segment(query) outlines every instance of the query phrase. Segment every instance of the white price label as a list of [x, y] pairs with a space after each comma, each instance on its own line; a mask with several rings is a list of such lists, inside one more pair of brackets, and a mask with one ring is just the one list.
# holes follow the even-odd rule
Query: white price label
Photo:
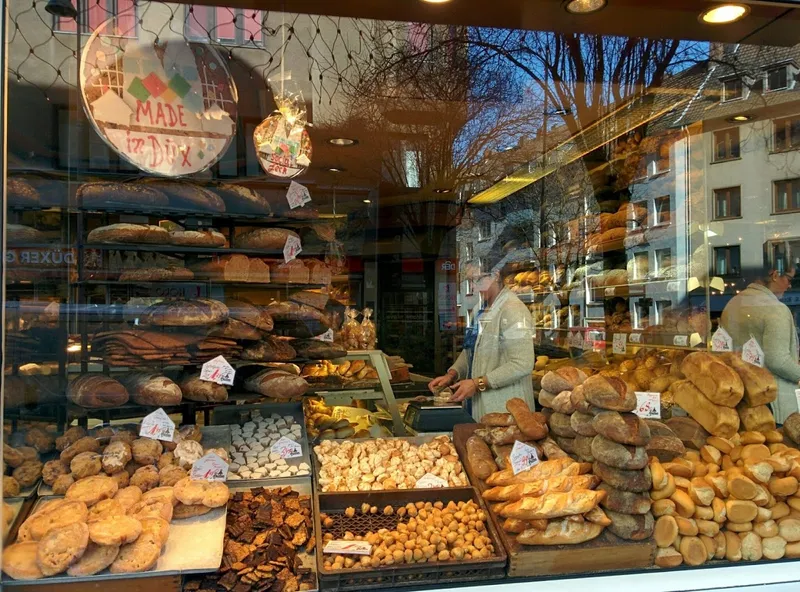
[[213, 452], [210, 452], [194, 462], [191, 469], [190, 476], [191, 480], [220, 481], [226, 481], [228, 472], [228, 464], [223, 459]]
[[675, 346], [686, 347], [688, 346], [689, 342], [688, 336], [684, 335], [676, 335], [673, 339], [673, 343]]
[[612, 350], [613, 354], [625, 354], [627, 350], [627, 339], [628, 335], [625, 333], [613, 333]]
[[172, 443], [175, 429], [175, 425], [163, 409], [159, 408], [145, 417], [142, 422], [139, 435], [142, 437], [170, 442]]
[[294, 181], [291, 181], [287, 192], [286, 198], [291, 210], [300, 207], [311, 201], [310, 192], [306, 187]]
[[712, 336], [711, 349], [716, 352], [729, 352], [733, 351], [733, 344], [732, 339], [728, 332], [723, 327], [719, 327]]
[[641, 333], [631, 333], [628, 337], [629, 342], [637, 344], [641, 343]]
[[271, 452], [279, 454], [282, 459], [295, 458], [302, 456], [302, 448], [299, 443], [283, 435], [270, 449]]
[[220, 355], [203, 364], [200, 375], [200, 380], [212, 382], [222, 385], [234, 385], [235, 369], [226, 361], [224, 357]]
[[334, 336], [333, 329], [328, 329], [326, 332], [321, 335], [315, 337], [315, 339], [326, 342], [331, 342], [331, 344], [334, 340]]
[[751, 337], [744, 345], [742, 351], [742, 359], [746, 362], [760, 367], [764, 367], [764, 354], [762, 349], [754, 337]]
[[443, 488], [448, 487], [448, 482], [445, 480], [437, 476], [430, 473], [426, 473], [415, 483], [415, 488], [425, 489], [423, 488]]
[[372, 544], [363, 541], [330, 540], [323, 549], [323, 553], [328, 554], [343, 554], [362, 555], [369, 556], [371, 553]]
[[656, 419], [661, 419], [661, 405], [660, 398], [661, 394], [658, 392], [637, 392], [635, 394], [637, 398], [637, 409], [633, 412], [641, 418]]
[[290, 234], [287, 238], [283, 251], [285, 263], [287, 263], [295, 259], [300, 252], [302, 252], [302, 246], [299, 237]]
[[540, 462], [537, 451], [535, 448], [523, 442], [516, 440], [510, 455], [510, 459], [514, 475], [531, 468]]

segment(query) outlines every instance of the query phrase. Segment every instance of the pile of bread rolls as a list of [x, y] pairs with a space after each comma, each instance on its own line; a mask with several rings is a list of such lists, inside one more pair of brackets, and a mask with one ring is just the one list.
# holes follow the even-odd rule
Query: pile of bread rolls
[[570, 416], [575, 410], [575, 406], [571, 400], [571, 393], [588, 378], [586, 373], [576, 367], [563, 367], [547, 373], [542, 379], [541, 388], [538, 398], [542, 411], [548, 418], [548, 424], [558, 446], [569, 454], [575, 454], [575, 438], [577, 434], [571, 426]]
[[797, 491], [800, 474], [800, 452], [783, 444], [783, 435], [775, 429], [762, 432], [749, 431], [735, 434], [730, 438], [711, 436], [699, 451], [691, 450], [667, 464], [651, 459], [653, 515], [657, 517], [654, 534], [658, 548], [654, 562], [660, 567], [675, 567], [682, 564], [697, 566], [713, 558], [731, 561], [790, 558], [800, 557], [800, 496]]

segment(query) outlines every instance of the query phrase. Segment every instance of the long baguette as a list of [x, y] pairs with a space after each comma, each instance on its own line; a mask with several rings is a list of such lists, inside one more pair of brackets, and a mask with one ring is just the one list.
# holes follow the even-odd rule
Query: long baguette
[[562, 474], [567, 475], [579, 475], [581, 467], [570, 457], [551, 460], [541, 462], [526, 470], [514, 475], [513, 470], [509, 468], [494, 473], [487, 478], [486, 483], [490, 487], [529, 483], [538, 480]]
[[602, 533], [604, 525], [586, 521], [581, 522], [565, 519], [550, 522], [545, 530], [527, 529], [516, 537], [517, 542], [524, 545], [548, 545], [579, 544], [594, 539]]
[[594, 489], [600, 484], [600, 478], [593, 475], [585, 475], [573, 476], [559, 475], [547, 479], [543, 479], [528, 483], [492, 488], [485, 491], [482, 496], [488, 501], [515, 501], [525, 497], [537, 497], [552, 492], [566, 492], [575, 489]]
[[606, 495], [606, 491], [581, 489], [560, 493], [554, 493], [541, 497], [526, 497], [504, 506], [499, 513], [503, 518], [516, 518], [522, 520], [549, 519], [562, 517], [577, 514], [584, 514], [596, 508]]

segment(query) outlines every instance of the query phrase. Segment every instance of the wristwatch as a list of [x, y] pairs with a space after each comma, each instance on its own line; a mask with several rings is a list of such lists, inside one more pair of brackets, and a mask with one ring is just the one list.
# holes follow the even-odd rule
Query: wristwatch
[[486, 377], [485, 376], [481, 376], [481, 377], [476, 378], [475, 383], [476, 381], [476, 385], [479, 392], [485, 392], [488, 388], [488, 382]]

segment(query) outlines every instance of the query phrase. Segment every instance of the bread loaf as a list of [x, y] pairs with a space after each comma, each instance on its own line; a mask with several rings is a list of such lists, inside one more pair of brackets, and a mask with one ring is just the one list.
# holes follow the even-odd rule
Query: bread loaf
[[204, 380], [200, 380], [200, 374], [184, 377], [180, 382], [179, 387], [183, 394], [183, 398], [191, 401], [210, 402], [222, 402], [227, 400], [228, 396], [228, 392], [225, 386], [212, 382]]
[[238, 340], [251, 341], [257, 341], [261, 339], [262, 334], [259, 330], [252, 326], [232, 318], [228, 318], [227, 320], [206, 330], [206, 335], [213, 337], [221, 337]]
[[516, 423], [513, 417], [510, 413], [490, 413], [482, 416], [479, 423], [489, 427], [506, 427], [516, 425]]
[[196, 262], [190, 265], [190, 269], [194, 272], [197, 277], [216, 281], [235, 282], [247, 282], [249, 277], [249, 257], [239, 254], [232, 254], [218, 257], [214, 257]]
[[518, 440], [523, 441], [528, 439], [519, 429], [516, 425], [511, 426], [491, 428], [486, 430], [476, 430], [476, 435], [482, 436], [488, 444], [500, 446], [503, 445], [511, 445]]
[[227, 299], [226, 304], [229, 310], [229, 317], [247, 324], [261, 331], [269, 332], [273, 330], [274, 326], [273, 320], [267, 308], [253, 305], [249, 303], [237, 300]]
[[80, 207], [102, 210], [125, 208], [134, 208], [139, 211], [148, 207], [169, 207], [169, 199], [164, 193], [156, 189], [132, 183], [104, 182], [91, 182], [82, 184], [76, 192], [77, 203]]
[[565, 367], [546, 373], [541, 382], [542, 388], [550, 393], [559, 393], [563, 391], [570, 391], [576, 386], [583, 383], [586, 379], [586, 375], [579, 369], [572, 367]]
[[552, 405], [553, 411], [566, 415], [570, 415], [575, 412], [575, 408], [571, 400], [571, 391], [561, 391], [553, 400]]
[[650, 438], [650, 433], [649, 429], [642, 419], [631, 413], [619, 413], [615, 411], [604, 411], [595, 415], [592, 424], [597, 433], [617, 443], [635, 446], [645, 446]]
[[98, 374], [84, 374], [79, 376], [70, 383], [67, 390], [67, 396], [74, 404], [88, 408], [108, 408], [121, 406], [129, 401], [129, 393], [121, 383], [109, 377]]
[[299, 242], [300, 238], [296, 232], [286, 229], [271, 227], [265, 228], [257, 228], [243, 233], [236, 236], [233, 241], [233, 245], [237, 248], [273, 250], [277, 251], [283, 249], [289, 237], [295, 237]]
[[583, 462], [594, 462], [595, 459], [592, 452], [592, 444], [594, 437], [590, 436], [582, 436], [578, 435], [573, 439], [572, 446], [576, 457]]
[[310, 284], [310, 275], [309, 270], [301, 259], [294, 259], [288, 262], [278, 261], [269, 261], [271, 280], [273, 283], [284, 284], [282, 283], [293, 284]]
[[538, 413], [532, 412], [525, 401], [519, 398], [512, 398], [506, 402], [506, 410], [513, 416], [517, 426], [527, 439], [539, 440], [547, 436], [549, 430], [545, 417]]
[[208, 186], [207, 189], [218, 195], [224, 202], [225, 211], [232, 213], [257, 214], [267, 217], [272, 216], [272, 212], [269, 202], [263, 197], [251, 189], [240, 185], [229, 183], [213, 183]]
[[606, 495], [603, 491], [579, 489], [566, 492], [555, 492], [539, 497], [526, 497], [504, 506], [500, 512], [501, 516], [508, 518], [515, 518], [523, 520], [550, 519], [585, 513], [595, 508]]
[[624, 412], [628, 412], [632, 411], [636, 408], [637, 400], [634, 392], [628, 389], [624, 381], [618, 378], [605, 376], [597, 374], [588, 378], [583, 385], [583, 391], [585, 399], [591, 404], [603, 409]]
[[178, 230], [169, 232], [169, 243], [175, 245], [197, 247], [224, 247], [226, 242], [225, 236], [216, 230], [211, 229], [207, 230]]
[[737, 410], [743, 429], [749, 431], [762, 432], [776, 429], [776, 423], [772, 413], [767, 405], [763, 405], [755, 407], [750, 407], [743, 403], [738, 406]]
[[800, 413], [796, 412], [792, 412], [784, 421], [783, 426], [783, 434], [796, 444], [800, 444]]
[[284, 340], [271, 336], [267, 336], [261, 341], [255, 344], [249, 345], [242, 350], [241, 357], [243, 360], [263, 362], [283, 362], [290, 361], [296, 358], [297, 354], [289, 341]]
[[656, 553], [654, 563], [656, 566], [664, 568], [672, 568], [680, 566], [683, 562], [683, 557], [679, 551], [671, 547], [666, 548], [660, 548], [656, 549]]
[[615, 512], [607, 509], [608, 515], [612, 522], [608, 529], [615, 535], [626, 540], [640, 541], [649, 538], [653, 534], [655, 522], [651, 512], [639, 515], [632, 515]]
[[329, 285], [331, 283], [332, 275], [330, 268], [321, 261], [314, 259], [309, 259], [304, 262], [309, 271], [309, 284], [319, 284], [325, 286]]
[[219, 301], [203, 298], [199, 298], [192, 300], [176, 299], [163, 301], [148, 307], [140, 317], [140, 323], [146, 325], [169, 326], [194, 326], [213, 325], [222, 322], [228, 318], [229, 311], [226, 305]]
[[537, 398], [539, 405], [544, 408], [552, 408], [552, 403], [557, 395], [550, 392], [544, 389], [539, 391]]
[[92, 244], [116, 244], [121, 243], [144, 244], [167, 244], [169, 241], [169, 232], [160, 226], [123, 223], [119, 223], [100, 227], [90, 231], [87, 237], [87, 243]]
[[213, 192], [192, 182], [152, 177], [138, 179], [137, 183], [151, 189], [156, 189], [167, 196], [170, 209], [187, 211], [192, 213], [201, 212], [225, 212], [225, 202]]
[[520, 472], [515, 475], [511, 469], [509, 468], [497, 472], [487, 478], [486, 483], [489, 486], [498, 486], [511, 485], [523, 483], [529, 483], [534, 481], [559, 475], [579, 475], [580, 465], [567, 456], [563, 458], [553, 459], [541, 462], [526, 470]]
[[567, 438], [573, 438], [578, 434], [572, 429], [571, 424], [570, 416], [561, 413], [555, 412], [551, 416], [549, 422], [550, 430], [557, 436], [561, 436]]
[[552, 438], [548, 437], [539, 442], [545, 455], [549, 459], [554, 459], [569, 458], [569, 456]]
[[600, 478], [594, 475], [577, 475], [573, 476], [561, 475], [541, 479], [528, 483], [489, 488], [482, 495], [484, 499], [491, 502], [510, 501], [516, 501], [525, 497], [539, 497], [556, 492], [565, 492], [582, 489], [595, 489], [600, 483]]
[[664, 548], [671, 547], [679, 535], [678, 526], [674, 517], [672, 516], [667, 515], [659, 517], [655, 522], [654, 531], [654, 537], [656, 544], [659, 548]]
[[737, 372], [713, 355], [706, 352], [693, 352], [685, 357], [681, 364], [681, 371], [702, 394], [713, 404], [728, 407], [735, 407], [741, 400], [744, 394], [744, 386]]
[[574, 432], [580, 436], [591, 437], [595, 436], [597, 432], [592, 425], [593, 417], [594, 416], [577, 411], [570, 416], [570, 424]]
[[149, 282], [190, 280], [194, 278], [194, 273], [190, 270], [183, 267], [172, 266], [153, 268], [151, 267], [127, 269], [119, 274], [119, 282]]
[[244, 387], [247, 391], [259, 393], [265, 396], [280, 399], [287, 399], [299, 397], [306, 393], [309, 387], [308, 383], [302, 378], [296, 375], [280, 370], [265, 369], [257, 373], [245, 380]]
[[315, 308], [321, 311], [324, 311], [330, 298], [326, 292], [310, 290], [304, 290], [293, 293], [289, 297], [290, 301]]
[[681, 440], [686, 448], [698, 450], [706, 443], [707, 439], [710, 435], [698, 422], [689, 417], [673, 417], [665, 421], [665, 425], [674, 432], [677, 437]]
[[545, 530], [527, 529], [516, 537], [517, 542], [524, 545], [559, 545], [580, 544], [591, 540], [602, 534], [604, 526], [587, 521], [579, 522], [567, 519], [550, 521]]
[[604, 482], [599, 485], [597, 489], [605, 491], [607, 495], [601, 502], [601, 506], [606, 509], [625, 514], [645, 514], [651, 510], [652, 502], [647, 492], [638, 493], [621, 490], [614, 487]]
[[613, 487], [620, 490], [639, 493], [649, 491], [652, 484], [650, 472], [648, 468], [641, 470], [624, 470], [615, 468], [598, 461], [593, 464], [593, 473], [601, 478], [603, 482], [607, 483]]
[[662, 462], [668, 462], [673, 460], [674, 458], [682, 456], [685, 452], [685, 448], [681, 440], [675, 436], [652, 436], [646, 446], [647, 455], [655, 457]]
[[583, 388], [583, 385], [579, 385], [574, 387], [570, 394], [570, 397], [572, 404], [576, 411], [586, 414], [589, 414], [589, 409], [591, 408], [591, 404], [586, 400]]
[[602, 435], [598, 435], [593, 438], [591, 445], [591, 451], [592, 455], [595, 459], [612, 467], [628, 470], [634, 470], [643, 469], [648, 463], [648, 456], [644, 447], [636, 447], [623, 445], [606, 438]]
[[487, 445], [482, 439], [472, 435], [467, 441], [466, 446], [467, 455], [469, 464], [474, 474], [480, 479], [486, 479], [488, 476], [497, 471], [497, 467], [492, 454]]
[[707, 561], [708, 557], [708, 551], [702, 541], [696, 536], [686, 536], [681, 538], [680, 543], [680, 551], [684, 561], [687, 565], [694, 566], [701, 565]]
[[341, 358], [347, 356], [347, 350], [339, 345], [322, 341], [317, 339], [296, 339], [289, 342], [296, 352], [296, 356], [300, 358], [314, 360], [328, 360]]
[[768, 404], [776, 400], [778, 391], [775, 378], [769, 370], [746, 362], [738, 354], [727, 353], [720, 356], [739, 376], [742, 381], [744, 389], [743, 403], [750, 407], [756, 407]]
[[685, 410], [705, 429], [713, 435], [729, 438], [733, 436], [738, 430], [740, 422], [736, 410], [729, 407], [714, 404], [689, 380], [677, 381], [671, 386], [675, 402]]
[[140, 405], [161, 407], [179, 405], [182, 399], [182, 392], [178, 385], [166, 376], [144, 372], [133, 372], [120, 376], [120, 381], [129, 393], [132, 401]]

